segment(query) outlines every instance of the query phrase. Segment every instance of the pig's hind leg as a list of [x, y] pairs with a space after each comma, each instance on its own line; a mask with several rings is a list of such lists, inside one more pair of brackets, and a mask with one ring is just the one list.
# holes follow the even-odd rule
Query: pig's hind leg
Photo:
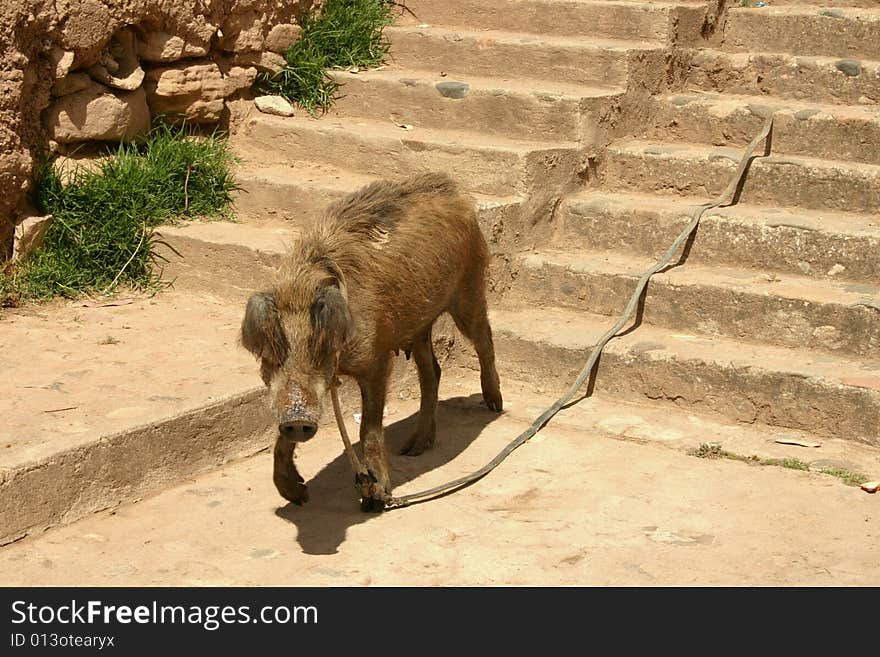
[[483, 272], [479, 271], [470, 276], [466, 277], [448, 309], [458, 328], [474, 345], [479, 360], [481, 375], [481, 387], [484, 400], [489, 409], [500, 412], [503, 406], [499, 377], [496, 369], [494, 347], [491, 329], [488, 319], [485, 292], [485, 280]]
[[433, 446], [436, 432], [436, 411], [438, 399], [438, 392], [441, 370], [434, 354], [431, 336], [431, 325], [423, 333], [414, 340], [412, 347], [412, 356], [418, 371], [421, 400], [417, 427], [415, 432], [401, 449], [400, 454], [411, 456], [417, 456]]

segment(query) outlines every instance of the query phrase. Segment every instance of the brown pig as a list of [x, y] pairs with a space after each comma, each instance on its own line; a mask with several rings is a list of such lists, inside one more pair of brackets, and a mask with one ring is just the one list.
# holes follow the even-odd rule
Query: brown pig
[[382, 510], [392, 494], [381, 424], [393, 354], [402, 350], [413, 356], [419, 375], [421, 398], [417, 427], [401, 452], [414, 457], [434, 445], [440, 368], [433, 352], [431, 332], [435, 319], [447, 311], [461, 332], [473, 342], [480, 362], [482, 395], [490, 410], [503, 410], [485, 294], [488, 249], [477, 222], [474, 206], [444, 174], [425, 174], [400, 182], [376, 182], [330, 206], [321, 218], [304, 232], [283, 261], [275, 289], [253, 295], [248, 301], [241, 331], [241, 343], [261, 361], [261, 375], [268, 388], [279, 428], [275, 449], [274, 482], [281, 496], [298, 505], [308, 501], [308, 490], [293, 461], [294, 447], [316, 435], [321, 417], [321, 397], [340, 375], [353, 377], [359, 385], [362, 401], [360, 436], [370, 480], [360, 482], [363, 510]]

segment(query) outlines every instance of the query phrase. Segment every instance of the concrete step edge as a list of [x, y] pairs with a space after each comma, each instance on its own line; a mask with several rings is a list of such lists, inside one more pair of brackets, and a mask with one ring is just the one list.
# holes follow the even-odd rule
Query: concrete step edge
[[100, 435], [85, 444], [3, 470], [0, 488], [4, 503], [0, 516], [0, 545], [15, 541], [26, 535], [60, 523], [67, 523], [99, 510], [138, 498], [232, 460], [250, 455], [267, 447], [270, 423], [262, 387], [247, 387], [213, 403], [196, 407], [109, 435]]
[[[643, 321], [648, 325], [753, 343], [814, 350], [847, 358], [873, 358], [880, 352], [880, 286], [861, 283], [812, 279], [807, 277], [692, 263], [687, 263], [652, 277], [643, 308]], [[522, 257], [513, 290], [516, 296], [540, 305], [546, 299], [552, 299], [554, 304], [614, 317], [622, 312], [641, 275], [655, 263], [654, 259], [640, 259], [618, 253], [581, 252], [544, 249]]]
[[378, 83], [398, 83], [404, 80], [412, 80], [415, 84], [427, 86], [443, 82], [464, 81], [473, 89], [483, 92], [498, 92], [539, 97], [549, 95], [569, 100], [578, 100], [622, 95], [626, 90], [618, 85], [595, 85], [568, 83], [549, 79], [514, 77], [507, 75], [488, 76], [461, 74], [443, 76], [434, 71], [392, 66], [386, 66], [381, 68], [362, 70], [355, 74], [345, 70], [334, 70], [327, 72], [331, 77], [344, 84], [347, 80], [372, 81]]
[[[290, 117], [277, 117], [263, 114], [251, 116], [247, 121], [246, 131], [257, 126], [263, 126], [277, 131], [298, 130], [345, 133], [362, 136], [366, 130], [370, 131], [370, 138], [383, 141], [392, 140], [414, 141], [441, 146], [452, 144], [463, 147], [492, 151], [513, 152], [520, 154], [545, 150], [565, 150], [576, 149], [580, 146], [574, 141], [555, 142], [487, 136], [475, 131], [446, 130], [434, 128], [416, 127], [408, 130], [391, 121], [383, 121], [367, 118], [352, 117], [321, 119]], [[245, 137], [239, 136], [233, 142], [233, 146], [239, 146]]]
[[477, 40], [491, 40], [497, 43], [511, 43], [519, 45], [540, 47], [547, 46], [574, 48], [585, 50], [611, 50], [623, 53], [662, 50], [666, 45], [661, 41], [617, 39], [591, 36], [580, 38], [570, 36], [540, 35], [499, 30], [474, 30], [463, 27], [445, 25], [422, 27], [418, 25], [398, 25], [387, 28], [387, 32], [393, 41], [394, 35], [405, 35], [420, 34], [434, 38], [460, 37]]
[[[801, 275], [787, 274], [783, 277], [775, 276], [770, 280], [760, 271], [734, 267], [699, 263], [686, 263], [681, 266], [656, 274], [651, 280], [675, 287], [717, 287], [732, 292], [777, 298], [781, 300], [800, 301], [818, 305], [829, 304], [851, 307], [869, 302], [880, 311], [880, 285], [864, 283], [855, 284], [846, 280], [819, 280]], [[537, 269], [548, 266], [590, 276], [611, 276], [635, 281], [655, 263], [654, 259], [613, 252], [581, 251], [551, 247], [518, 256], [523, 267]], [[774, 283], [768, 288], [768, 282]]]
[[[682, 333], [642, 325], [609, 343], [603, 355], [595, 385], [597, 390], [639, 399], [662, 399], [675, 406], [716, 412], [738, 421], [807, 430], [818, 435], [857, 441], [877, 446], [880, 442], [876, 427], [880, 425], [880, 362], [848, 359], [799, 349], [747, 344], [735, 340]], [[614, 319], [556, 307], [511, 307], [493, 309], [490, 314], [500, 360], [530, 379], [571, 379], [582, 368], [596, 340], [613, 325]]]
[[[727, 159], [737, 164], [741, 157], [743, 149], [729, 146], [722, 147], [704, 144], [688, 144], [678, 143], [672, 144], [659, 141], [635, 139], [626, 139], [617, 141], [609, 145], [608, 150], [612, 155], [627, 155], [685, 161]], [[880, 177], [880, 165], [846, 160], [834, 160], [803, 155], [774, 154], [758, 157], [754, 164], [775, 165], [794, 164], [804, 168], [817, 169], [834, 169]]]
[[[843, 278], [874, 285], [880, 278], [880, 263], [873, 256], [880, 248], [880, 223], [874, 215], [818, 211], [738, 204], [705, 212], [689, 255], [689, 261], [807, 276], [815, 280]], [[654, 196], [634, 193], [591, 190], [570, 197], [560, 206], [557, 242], [597, 250], [609, 250], [658, 257], [686, 226], [697, 204], [708, 199]]]

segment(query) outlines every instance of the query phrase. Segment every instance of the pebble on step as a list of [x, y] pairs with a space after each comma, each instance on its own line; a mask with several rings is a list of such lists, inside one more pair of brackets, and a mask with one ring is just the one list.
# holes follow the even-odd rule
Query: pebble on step
[[268, 95], [266, 96], [259, 96], [254, 99], [255, 104], [258, 110], [264, 113], [287, 117], [294, 116], [294, 108], [284, 97], [275, 95]]

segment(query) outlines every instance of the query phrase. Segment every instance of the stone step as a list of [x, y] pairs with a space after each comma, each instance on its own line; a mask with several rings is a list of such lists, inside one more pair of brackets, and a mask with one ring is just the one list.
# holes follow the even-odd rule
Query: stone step
[[341, 83], [341, 96], [334, 105], [334, 115], [367, 118], [420, 127], [478, 132], [507, 138], [569, 141], [576, 140], [597, 145], [607, 143], [599, 117], [606, 115], [625, 90], [606, 87], [587, 87], [558, 82], [526, 79], [508, 74], [497, 78], [485, 78], [472, 75], [442, 76], [436, 72], [414, 71], [393, 66], [380, 70], [364, 70], [355, 75], [342, 71], [331, 74]]
[[581, 0], [408, 0], [406, 6], [413, 13], [403, 12], [399, 24], [455, 25], [465, 24], [472, 29], [483, 29], [547, 35], [588, 37], [593, 36], [639, 40], [666, 41], [672, 29], [690, 17], [692, 23], [702, 22], [703, 8], [671, 2], [644, 2]]
[[[757, 423], [807, 431], [820, 436], [880, 445], [880, 360], [850, 359], [813, 350], [776, 347], [639, 325], [637, 329], [609, 342], [600, 360], [594, 390], [636, 400], [663, 400], [672, 409], [716, 413], [743, 424]], [[579, 310], [530, 306], [494, 309], [490, 314], [498, 356], [503, 365], [502, 377], [524, 378], [561, 389], [575, 378], [587, 359], [593, 345], [615, 323], [611, 318], [592, 315]]]
[[800, 55], [821, 55], [844, 58], [880, 60], [880, 9], [875, 2], [873, 9], [818, 6], [769, 6], [761, 8], [748, 8], [732, 7], [727, 11], [723, 32], [723, 49], [736, 52], [763, 51], [790, 53]]
[[658, 140], [673, 139], [695, 143], [709, 143], [719, 146], [744, 146], [757, 134], [770, 114], [775, 116], [772, 144], [773, 152], [880, 164], [880, 108], [876, 105], [830, 105], [817, 102], [784, 100], [770, 97], [690, 93], [679, 93], [655, 99], [652, 122], [644, 133], [646, 138]]
[[[875, 213], [880, 204], [880, 166], [799, 156], [772, 155], [753, 160], [745, 179], [740, 200], [745, 203], [851, 212]], [[609, 147], [607, 160], [604, 164], [604, 182], [609, 191], [634, 190], [669, 195], [699, 195], [714, 198], [727, 186], [741, 157], [742, 150], [690, 144], [668, 144], [637, 140], [615, 142]]]
[[798, 56], [781, 53], [730, 53], [712, 49], [702, 49], [691, 52], [690, 66], [682, 82], [688, 88], [744, 95], [759, 95], [798, 99], [812, 102], [874, 105], [880, 101], [880, 60], [854, 60], [846, 58], [817, 56]]
[[877, 4], [877, 0], [773, 0], [773, 7], [790, 6], [799, 6], [797, 7], [807, 6], [815, 8], [818, 10], [825, 8], [876, 8]]
[[521, 196], [540, 185], [566, 187], [583, 167], [577, 143], [516, 140], [476, 133], [417, 127], [407, 130], [392, 122], [361, 119], [320, 119], [253, 115], [245, 120], [232, 140], [233, 146], [243, 152], [260, 154], [260, 165], [318, 160], [332, 166], [350, 169], [372, 177], [395, 178], [430, 171], [445, 171], [461, 182], [467, 191], [493, 196]]
[[[463, 74], [491, 77], [520, 76], [590, 86], [623, 86], [634, 70], [649, 70], [660, 76], [666, 70], [662, 44], [654, 41], [633, 41], [598, 38], [558, 37], [492, 30], [479, 31], [446, 27], [393, 26], [385, 31], [392, 44], [392, 62], [399, 67], [449, 74], [454, 77]], [[638, 79], [649, 80], [647, 72]]]
[[[328, 426], [297, 453], [297, 465], [309, 485], [310, 501], [302, 508], [284, 504], [271, 481], [272, 455], [265, 452], [172, 487], [155, 496], [9, 546], [0, 551], [0, 577], [6, 586], [272, 586], [292, 581], [301, 586], [573, 586], [744, 585], [877, 585], [876, 531], [869, 519], [876, 519], [876, 499], [820, 471], [836, 467], [873, 476], [877, 470], [877, 450], [845, 441], [824, 440], [761, 426], [734, 425], [652, 404], [632, 404], [595, 395], [561, 411], [541, 432], [508, 457], [503, 465], [474, 485], [412, 509], [361, 515], [336, 427]], [[504, 376], [505, 412], [498, 415], [480, 407], [477, 373], [444, 368], [441, 384], [437, 436], [433, 449], [416, 458], [395, 454], [413, 427], [419, 401], [389, 396], [385, 435], [395, 493], [406, 494], [447, 482], [485, 464], [554, 400], [529, 385]], [[687, 452], [707, 443], [754, 461], [745, 463], [723, 458], [693, 458]], [[757, 459], [800, 460], [810, 471], [758, 466]], [[379, 535], [387, 557], [364, 561], [364, 544]], [[819, 447], [775, 443], [802, 439]], [[344, 409], [351, 430], [354, 409]]]
[[[839, 281], [824, 281], [788, 274], [770, 277], [755, 270], [687, 263], [655, 275], [649, 283], [642, 314], [645, 323], [675, 330], [789, 347], [807, 347], [851, 356], [874, 357], [880, 352], [880, 286]], [[563, 250], [544, 249], [522, 257], [513, 291], [517, 298], [536, 304], [578, 308], [597, 314], [616, 317], [622, 313], [639, 279], [656, 261], [612, 252], [579, 252], [570, 248]]]
[[[880, 219], [875, 215], [854, 215], [836, 212], [830, 213], [796, 209], [790, 210], [736, 204], [730, 207], [713, 209], [705, 213], [688, 255], [688, 262], [724, 265], [822, 278], [843, 278], [851, 281], [876, 284], [880, 277]], [[618, 193], [596, 190], [572, 196], [565, 200], [559, 210], [562, 226], [559, 244], [595, 250], [613, 250], [639, 256], [660, 257], [689, 222], [694, 206], [707, 200], [703, 198], [685, 199], [636, 194], [628, 191]]]
[[[237, 334], [249, 286], [262, 280], [266, 267], [255, 257], [236, 276], [235, 285], [206, 278], [191, 286], [192, 279], [177, 267], [177, 256], [168, 252], [167, 278], [175, 280], [173, 288], [157, 294], [65, 302], [3, 313], [3, 339], [17, 346], [0, 354], [4, 376], [0, 384], [0, 442], [4, 447], [0, 454], [0, 544], [143, 496], [266, 447], [270, 425], [258, 372], [250, 355], [237, 346]], [[203, 267], [216, 261], [187, 252], [188, 259]]]
[[[236, 212], [241, 221], [277, 232], [281, 227], [294, 232], [317, 217], [333, 202], [380, 178], [361, 174], [319, 163], [299, 161], [293, 164], [261, 165], [256, 156], [240, 155], [241, 162], [235, 175], [239, 187], [235, 199]], [[500, 197], [472, 194], [478, 209], [479, 221], [489, 237], [492, 233], [492, 227], [498, 224], [513, 223], [513, 217], [524, 202], [518, 197]]]
[[266, 162], [262, 153], [252, 154], [240, 148], [236, 154], [240, 160], [235, 175], [238, 189], [235, 194], [234, 205], [236, 216], [245, 221], [283, 220], [296, 227], [309, 222], [334, 201], [376, 180], [376, 177], [334, 167], [321, 163], [298, 160], [291, 160], [289, 164]]

